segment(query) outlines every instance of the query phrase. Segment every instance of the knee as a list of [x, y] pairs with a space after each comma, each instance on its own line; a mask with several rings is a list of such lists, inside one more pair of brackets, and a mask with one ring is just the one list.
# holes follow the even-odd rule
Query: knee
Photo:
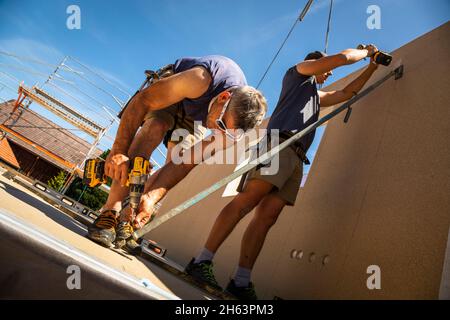
[[269, 207], [260, 208], [257, 208], [256, 213], [254, 219], [254, 223], [255, 223], [262, 227], [262, 228], [269, 229], [276, 223], [280, 214], [281, 210], [277, 210]]
[[238, 215], [239, 219], [240, 220], [253, 210], [259, 202], [260, 200], [259, 198], [252, 195], [249, 195], [244, 193], [240, 193], [230, 204], [232, 207], [232, 211], [236, 213]]

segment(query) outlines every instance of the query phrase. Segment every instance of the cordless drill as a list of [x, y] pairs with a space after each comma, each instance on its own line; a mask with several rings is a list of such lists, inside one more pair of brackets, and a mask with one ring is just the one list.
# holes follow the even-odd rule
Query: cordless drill
[[132, 212], [133, 217], [136, 213], [140, 203], [140, 199], [143, 193], [146, 181], [148, 177], [150, 165], [149, 161], [141, 157], [135, 157], [131, 163], [130, 161], [130, 166], [127, 183], [126, 184], [129, 188], [129, 202]]
[[[387, 53], [386, 52], [378, 51], [373, 55], [375, 63], [380, 64], [385, 66], [389, 66], [392, 61], [393, 57]], [[365, 45], [359, 44], [361, 45], [358, 45], [357, 49], [362, 50], [367, 48], [367, 46]]]
[[[135, 157], [130, 163], [128, 177], [126, 185], [129, 187], [130, 205], [134, 214], [138, 206], [148, 177], [150, 166], [150, 162], [142, 157]], [[88, 159], [85, 163], [83, 181], [83, 183], [91, 187], [96, 187], [107, 182], [107, 178], [105, 174], [105, 161], [102, 159]]]

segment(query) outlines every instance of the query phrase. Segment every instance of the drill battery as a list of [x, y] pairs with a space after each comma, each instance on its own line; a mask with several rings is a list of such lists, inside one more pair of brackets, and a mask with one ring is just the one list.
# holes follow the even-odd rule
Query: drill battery
[[105, 161], [101, 159], [89, 159], [85, 162], [83, 179], [82, 180], [84, 184], [92, 188], [96, 187], [107, 182], [107, 178], [105, 174]]
[[[93, 188], [98, 186], [107, 182], [107, 178], [105, 174], [105, 161], [102, 159], [89, 159], [85, 161], [83, 180], [83, 183], [88, 186]], [[127, 186], [134, 188], [142, 188], [149, 173], [151, 166], [149, 161], [141, 157], [135, 157], [130, 163], [128, 180], [127, 181]]]
[[[373, 56], [375, 63], [380, 64], [385, 66], [389, 66], [393, 59], [393, 57], [389, 54], [385, 52], [381, 51], [377, 51]], [[357, 49], [361, 50], [366, 48], [366, 46], [361, 44], [359, 45], [358, 45]]]

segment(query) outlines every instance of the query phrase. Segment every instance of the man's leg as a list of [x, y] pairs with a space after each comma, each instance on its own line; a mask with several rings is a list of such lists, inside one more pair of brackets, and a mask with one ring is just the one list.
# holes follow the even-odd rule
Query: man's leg
[[[118, 228], [117, 232], [117, 236], [122, 237], [122, 234], [127, 234], [132, 230], [129, 226], [129, 222], [132, 218], [125, 214], [121, 214], [119, 226], [117, 219], [117, 214], [121, 209], [122, 200], [128, 195], [128, 188], [120, 186], [118, 182], [113, 182], [107, 202], [102, 208], [102, 212], [100, 215], [88, 229], [88, 234], [89, 238], [105, 246], [109, 247], [113, 246], [113, 242], [116, 240], [116, 228]], [[129, 150], [129, 155], [130, 159], [137, 156], [141, 156], [148, 159], [155, 148], [159, 145], [170, 126], [167, 121], [154, 117], [150, 117], [143, 125], [133, 140]]]
[[233, 278], [229, 283], [226, 290], [240, 299], [247, 300], [256, 300], [257, 298], [253, 283], [250, 281], [251, 277], [251, 272], [255, 262], [263, 246], [267, 233], [277, 220], [279, 215], [287, 202], [274, 193], [270, 193], [263, 198], [256, 208], [255, 215], [245, 231], [241, 244], [241, 251], [239, 265]]
[[199, 281], [220, 288], [214, 277], [212, 269], [212, 258], [217, 250], [233, 230], [239, 221], [247, 214], [268, 194], [272, 191], [273, 187], [272, 183], [257, 179], [249, 180], [244, 190], [237, 195], [233, 200], [224, 207], [215, 222], [210, 232], [205, 246], [197, 258], [191, 260], [185, 271]]
[[240, 299], [257, 299], [253, 283], [250, 281], [251, 277], [251, 273], [257, 258], [262, 248], [267, 235], [270, 229], [276, 222], [285, 205], [294, 205], [301, 181], [302, 173], [302, 166], [298, 157], [292, 149], [286, 149], [280, 153], [280, 168], [277, 174], [273, 176], [260, 176], [261, 179], [267, 179], [277, 185], [277, 189], [264, 197], [258, 205], [255, 211], [255, 214], [245, 231], [243, 237], [241, 244], [241, 251], [239, 263], [235, 274], [233, 278], [227, 286], [227, 291], [233, 294]]
[[[148, 216], [143, 216], [135, 217], [133, 224], [132, 222], [133, 227], [137, 229], [146, 224], [151, 220], [153, 219], [156, 213], [151, 210], [151, 214]], [[168, 141], [167, 150], [165, 164], [166, 164], [171, 161], [171, 154], [172, 148], [176, 145], [173, 143]], [[156, 179], [160, 171], [161, 170], [158, 170], [152, 174], [148, 179], [146, 183], [150, 186], [152, 186], [152, 185]], [[131, 214], [131, 210], [129, 208], [125, 210], [124, 211], [124, 215], [128, 215]]]
[[253, 210], [258, 203], [273, 189], [273, 185], [265, 181], [257, 179], [252, 179], [247, 184], [243, 192], [239, 193], [233, 200], [224, 207], [215, 222], [211, 230], [208, 238], [205, 247], [212, 252], [216, 252], [220, 246], [230, 234], [240, 220], [247, 214]]
[[[183, 116], [183, 111], [178, 108], [177, 121], [175, 125], [175, 130], [168, 141], [167, 146], [166, 164], [172, 161], [172, 156], [181, 156], [184, 152], [192, 147], [196, 143], [202, 140], [207, 130], [197, 122], [195, 123], [191, 120]], [[155, 216], [156, 212], [154, 212], [154, 204], [161, 202], [166, 193], [166, 189], [161, 189], [153, 188], [153, 184], [156, 179], [158, 173], [155, 173], [151, 178], [146, 185], [146, 190], [152, 190], [142, 196], [141, 206], [139, 210], [139, 213], [135, 219], [133, 226], [136, 228], [140, 228], [149, 222], [152, 216]], [[183, 129], [183, 133], [179, 135], [173, 136], [179, 129]], [[185, 137], [186, 129], [189, 134]], [[183, 137], [182, 141], [178, 141], [180, 137]], [[173, 151], [177, 151], [175, 155], [172, 155]]]
[[255, 211], [255, 214], [248, 226], [243, 236], [241, 244], [241, 253], [239, 263], [239, 267], [250, 269], [252, 269], [264, 243], [267, 234], [270, 229], [276, 222], [282, 210], [286, 204], [286, 201], [275, 194], [272, 193], [265, 196], [258, 205]]
[[[161, 142], [168, 129], [168, 124], [159, 119], [151, 118], [145, 122], [138, 132], [129, 149], [129, 158], [132, 159], [138, 156], [148, 159], [156, 148]], [[111, 189], [107, 201], [102, 207], [102, 211], [109, 210], [114, 210], [118, 212], [121, 210], [121, 204], [123, 200], [128, 194], [129, 190], [128, 187], [122, 187], [118, 182], [114, 180], [111, 186]]]

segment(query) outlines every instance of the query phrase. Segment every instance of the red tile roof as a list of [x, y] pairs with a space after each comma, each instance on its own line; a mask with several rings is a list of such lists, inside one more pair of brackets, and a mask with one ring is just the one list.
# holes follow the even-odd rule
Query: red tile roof
[[6, 138], [1, 140], [0, 141], [0, 158], [16, 168], [16, 169], [20, 168], [20, 166], [15, 156], [7, 139]]
[[[0, 124], [3, 130], [8, 132], [8, 139], [32, 152], [63, 169], [68, 170], [72, 169], [76, 164], [80, 165], [91, 146], [88, 142], [75, 135], [69, 130], [63, 128], [46, 118], [29, 109], [22, 113], [18, 121], [13, 124], [9, 120], [5, 123], [14, 107], [14, 99], [5, 103], [0, 103]], [[93, 156], [98, 156], [103, 152], [97, 148]]]

